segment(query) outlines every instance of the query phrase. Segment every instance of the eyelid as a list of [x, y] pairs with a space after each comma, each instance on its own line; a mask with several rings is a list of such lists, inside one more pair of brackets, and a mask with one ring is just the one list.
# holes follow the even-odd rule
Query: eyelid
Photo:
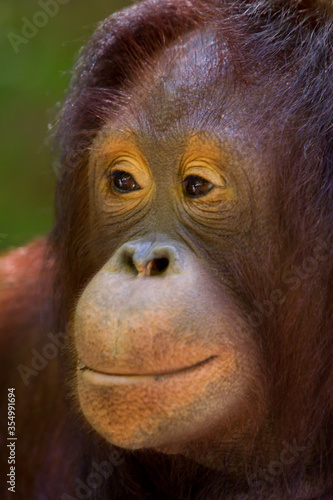
[[110, 166], [110, 171], [112, 172], [122, 170], [126, 171], [126, 169], [130, 170], [135, 168], [135, 167], [132, 163], [127, 160], [121, 159], [123, 160], [118, 159], [114, 161], [113, 161]]
[[[120, 154], [114, 158], [111, 163], [109, 167], [111, 171], [119, 169], [124, 170], [127, 168], [130, 170], [129, 174], [133, 170], [141, 172], [145, 172], [145, 163], [142, 158], [138, 158], [129, 154]], [[120, 166], [125, 168], [119, 168]]]
[[212, 182], [206, 178], [200, 175], [194, 174], [188, 174], [182, 181], [183, 184], [185, 184], [190, 177], [196, 177], [201, 179], [211, 185], [214, 186], [213, 182]]
[[139, 184], [135, 177], [132, 173], [125, 169], [121, 168], [115, 168], [108, 172], [106, 177], [109, 179], [113, 179], [117, 173], [121, 173], [122, 172], [131, 176], [137, 184]]
[[115, 168], [117, 169], [112, 170], [108, 175], [109, 178], [113, 178], [118, 173], [122, 173], [130, 175], [134, 180], [136, 180], [133, 174], [125, 170], [120, 168]]
[[185, 179], [189, 176], [196, 176], [200, 177], [216, 186], [221, 187], [226, 186], [227, 182], [223, 175], [220, 174], [216, 169], [211, 166], [209, 162], [202, 160], [196, 160], [186, 165], [183, 171], [184, 179]]

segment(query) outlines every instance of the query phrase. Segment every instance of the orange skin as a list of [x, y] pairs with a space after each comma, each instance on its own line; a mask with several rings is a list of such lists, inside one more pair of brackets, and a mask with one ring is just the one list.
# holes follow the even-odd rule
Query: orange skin
[[73, 325], [79, 358], [78, 377], [79, 398], [83, 412], [94, 428], [110, 442], [126, 448], [163, 447], [170, 453], [178, 452], [182, 443], [203, 438], [218, 426], [222, 432], [230, 428], [230, 417], [239, 425], [239, 418], [245, 423], [248, 416], [247, 406], [253, 405], [253, 391], [256, 380], [259, 355], [254, 345], [244, 335], [247, 326], [227, 294], [221, 300], [215, 288], [210, 286], [198, 262], [188, 262], [182, 272], [157, 277], [115, 272], [113, 264], [117, 259], [117, 254], [102, 269], [89, 284], [78, 302]]
[[[158, 243], [152, 243], [149, 239], [133, 240], [119, 248], [85, 288], [72, 317], [72, 325], [79, 362], [77, 376], [79, 400], [84, 414], [94, 428], [110, 442], [119, 446], [132, 449], [152, 447], [168, 453], [185, 453], [208, 466], [217, 458], [189, 451], [192, 442], [206, 441], [210, 434], [243, 432], [250, 435], [254, 422], [249, 416], [262, 389], [260, 385], [260, 354], [249, 332], [249, 326], [227, 287], [218, 286], [198, 258], [183, 245], [173, 239], [160, 237]], [[157, 184], [145, 158], [129, 137], [122, 139], [117, 135], [111, 140], [103, 131], [95, 142], [90, 161], [91, 169], [90, 185], [96, 208], [94, 227], [100, 223], [99, 213], [112, 215], [112, 222], [130, 212], [135, 219], [135, 213], [156, 203]], [[221, 155], [216, 145], [205, 138], [189, 138], [176, 179], [196, 176], [206, 179], [214, 185], [214, 189], [201, 199], [187, 200], [181, 187], [176, 189], [175, 202], [184, 205], [189, 216], [205, 217], [209, 214], [210, 223], [218, 222], [221, 209], [237, 210], [238, 191], [231, 174], [221, 172]], [[125, 171], [131, 175], [142, 188], [123, 194], [114, 190], [110, 192], [109, 170], [105, 171], [105, 165], [109, 165], [110, 172]], [[166, 257], [169, 263], [165, 271], [154, 273], [154, 266], [159, 257]], [[257, 414], [256, 425], [261, 422]], [[125, 259], [134, 259], [129, 264]]]

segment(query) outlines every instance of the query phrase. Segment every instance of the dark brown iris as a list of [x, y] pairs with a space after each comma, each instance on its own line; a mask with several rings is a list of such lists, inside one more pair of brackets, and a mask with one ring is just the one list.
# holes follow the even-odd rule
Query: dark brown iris
[[134, 177], [130, 173], [123, 171], [119, 170], [112, 173], [110, 177], [111, 179], [112, 188], [116, 191], [122, 193], [126, 193], [137, 190], [141, 189], [140, 185], [136, 181]]
[[184, 191], [187, 196], [193, 198], [201, 197], [205, 195], [213, 188], [213, 184], [207, 180], [199, 176], [194, 175], [190, 175], [183, 181], [184, 185]]

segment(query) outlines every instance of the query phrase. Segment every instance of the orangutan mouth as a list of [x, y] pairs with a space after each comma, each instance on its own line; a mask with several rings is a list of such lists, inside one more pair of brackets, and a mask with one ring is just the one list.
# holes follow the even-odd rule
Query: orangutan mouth
[[86, 366], [81, 362], [79, 362], [79, 371], [84, 372], [90, 379], [94, 379], [95, 382], [110, 382], [133, 381], [131, 382], [150, 379], [161, 380], [167, 377], [182, 374], [184, 374], [202, 367], [213, 361], [213, 360], [219, 356], [213, 355], [193, 365], [187, 366], [171, 371], [141, 373], [125, 372], [101, 372]]

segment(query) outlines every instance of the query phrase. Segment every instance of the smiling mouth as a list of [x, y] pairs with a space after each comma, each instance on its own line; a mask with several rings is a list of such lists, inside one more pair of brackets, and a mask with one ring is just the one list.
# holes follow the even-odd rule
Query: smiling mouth
[[140, 373], [109, 373], [97, 371], [85, 366], [80, 366], [79, 370], [84, 378], [87, 378], [91, 381], [97, 383], [118, 383], [135, 382], [153, 380], [162, 380], [173, 376], [185, 374], [200, 368], [212, 362], [217, 356], [213, 355], [193, 365], [171, 371], [153, 372], [144, 374]]

